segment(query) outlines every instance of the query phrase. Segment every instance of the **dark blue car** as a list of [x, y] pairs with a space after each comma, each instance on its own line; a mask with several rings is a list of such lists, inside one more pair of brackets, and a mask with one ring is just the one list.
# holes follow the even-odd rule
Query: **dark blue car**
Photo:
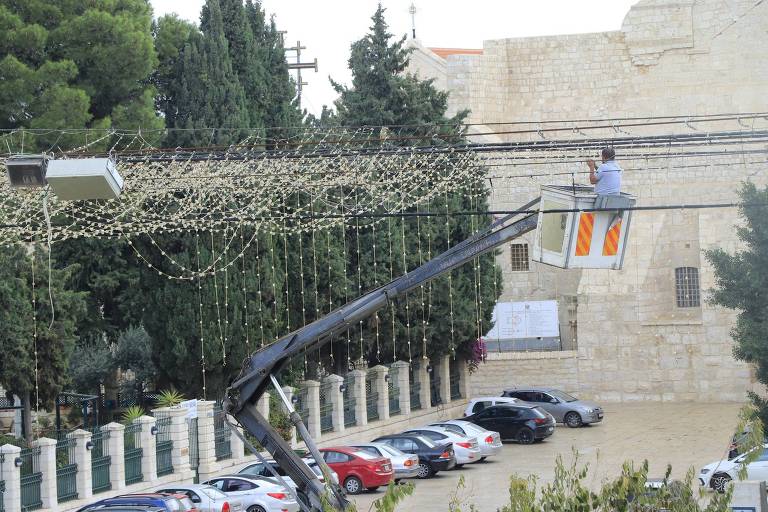
[[172, 496], [160, 494], [137, 494], [135, 495], [127, 495], [104, 499], [79, 509], [78, 512], [89, 512], [99, 510], [103, 508], [107, 510], [117, 506], [130, 506], [151, 507], [168, 512], [180, 512], [184, 511], [184, 506], [178, 499]]

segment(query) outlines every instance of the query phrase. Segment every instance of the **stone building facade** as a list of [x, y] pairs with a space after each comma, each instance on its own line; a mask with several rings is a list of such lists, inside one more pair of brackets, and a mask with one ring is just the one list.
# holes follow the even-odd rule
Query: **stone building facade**
[[[630, 9], [620, 30], [612, 32], [485, 41], [481, 51], [430, 49], [415, 41], [410, 70], [450, 92], [450, 111], [469, 109], [474, 131], [490, 132], [517, 131], [519, 121], [544, 122], [562, 120], [680, 116], [692, 119], [688, 124], [644, 126], [603, 131], [601, 137], [680, 133], [700, 130], [755, 129], [753, 122], [735, 121], [720, 126], [697, 124], [695, 116], [768, 111], [768, 3], [745, 0], [641, 0]], [[549, 384], [603, 401], [740, 401], [755, 384], [749, 367], [732, 359], [733, 342], [729, 335], [736, 314], [707, 303], [707, 292], [714, 284], [713, 272], [703, 252], [719, 246], [731, 252], [740, 248], [734, 227], [739, 221], [736, 209], [638, 211], [633, 219], [624, 266], [621, 270], [563, 270], [531, 262], [527, 270], [514, 270], [508, 246], [498, 258], [503, 270], [503, 301], [558, 300], [561, 332], [571, 350], [555, 352], [493, 352], [473, 380], [473, 393], [497, 393], [504, 387], [519, 384]], [[748, 179], [763, 187], [768, 183], [765, 154], [701, 156], [622, 161], [624, 169], [624, 189], [636, 196], [639, 205], [733, 202], [741, 182]], [[490, 191], [494, 209], [513, 209], [536, 197], [542, 184], [571, 184], [573, 178], [586, 183], [584, 172], [586, 165], [571, 163], [499, 167], [493, 173], [508, 173], [509, 179], [497, 180]], [[699, 280], [700, 304], [682, 307], [676, 292], [680, 269], [693, 269]], [[581, 134], [497, 134], [484, 137], [493, 141], [577, 137]], [[510, 178], [524, 172], [540, 175], [526, 179]]]

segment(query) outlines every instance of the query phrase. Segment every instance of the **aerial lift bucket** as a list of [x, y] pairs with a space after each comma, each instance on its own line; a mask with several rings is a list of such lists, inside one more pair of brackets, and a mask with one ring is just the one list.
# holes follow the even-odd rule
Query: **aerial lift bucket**
[[[532, 252], [532, 260], [561, 268], [622, 269], [632, 212], [624, 209], [634, 206], [636, 201], [634, 197], [625, 193], [615, 196], [596, 196], [593, 187], [583, 186], [542, 186], [540, 208], [534, 246]], [[606, 211], [584, 211], [598, 208]], [[548, 213], [543, 213], [552, 210], [564, 210]]]

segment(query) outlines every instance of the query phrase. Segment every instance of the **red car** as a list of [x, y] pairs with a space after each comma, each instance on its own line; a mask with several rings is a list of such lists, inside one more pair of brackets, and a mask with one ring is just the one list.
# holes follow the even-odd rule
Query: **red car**
[[387, 485], [394, 479], [394, 472], [390, 459], [376, 456], [356, 448], [339, 446], [320, 449], [325, 461], [338, 475], [339, 481], [343, 486], [348, 494], [359, 494], [363, 489], [374, 490], [381, 486]]

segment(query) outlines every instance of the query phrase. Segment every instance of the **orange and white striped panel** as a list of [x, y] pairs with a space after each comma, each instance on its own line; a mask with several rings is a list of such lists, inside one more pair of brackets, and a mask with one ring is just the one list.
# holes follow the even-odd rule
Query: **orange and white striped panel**
[[613, 221], [607, 232], [604, 243], [602, 253], [603, 256], [614, 256], [617, 254], [622, 221], [620, 217], [617, 216]]
[[594, 223], [594, 213], [581, 213], [580, 216], [575, 256], [588, 256], [590, 252]]

